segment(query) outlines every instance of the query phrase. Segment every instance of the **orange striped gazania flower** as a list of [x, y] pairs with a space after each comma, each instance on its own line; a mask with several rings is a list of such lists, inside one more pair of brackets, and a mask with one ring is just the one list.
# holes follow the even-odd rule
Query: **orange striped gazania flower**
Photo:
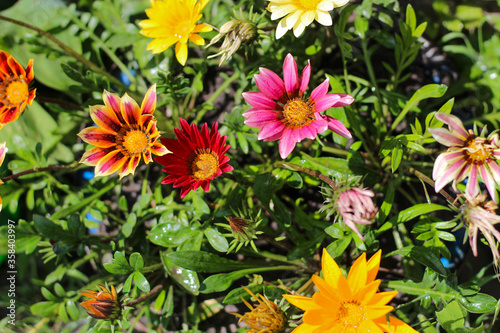
[[0, 51], [0, 129], [6, 124], [16, 120], [23, 112], [27, 104], [31, 104], [35, 96], [36, 89], [29, 90], [28, 85], [34, 79], [33, 64], [33, 59], [30, 59], [26, 70], [8, 53], [4, 51]]
[[395, 333], [419, 333], [397, 318], [387, 315], [394, 308], [386, 304], [399, 292], [395, 291], [377, 293], [381, 280], [375, 280], [380, 264], [381, 251], [376, 252], [367, 262], [365, 252], [355, 261], [350, 270], [346, 279], [339, 267], [327, 251], [323, 249], [322, 266], [324, 279], [314, 274], [312, 280], [318, 289], [312, 297], [307, 297], [295, 295], [283, 295], [290, 303], [305, 311], [303, 318], [303, 323], [293, 330], [293, 333], [327, 333], [347, 332], [351, 333], [362, 332], [382, 333], [386, 332]]
[[103, 290], [98, 292], [88, 289], [84, 292], [78, 293], [84, 296], [91, 298], [80, 303], [87, 311], [90, 316], [96, 319], [111, 320], [115, 320], [120, 316], [121, 312], [121, 305], [116, 291], [113, 285], [109, 286], [111, 290], [101, 285], [98, 286]]
[[[6, 147], [6, 142], [4, 142], [0, 144], [0, 166], [2, 165], [6, 154], [8, 150]], [[0, 196], [0, 213], [2, 209], [2, 199]], [[0, 179], [0, 185], [4, 184], [3, 183]]]
[[160, 155], [165, 155], [168, 151], [158, 140], [160, 134], [156, 126], [156, 120], [153, 115], [156, 107], [156, 85], [153, 85], [146, 94], [142, 103], [141, 107], [130, 97], [126, 94], [121, 98], [114, 94], [104, 91], [103, 96], [104, 105], [90, 106], [90, 116], [97, 126], [85, 128], [78, 135], [84, 141], [94, 146], [83, 155], [80, 163], [95, 166], [95, 176], [106, 176], [118, 171], [120, 175], [120, 179], [129, 174], [133, 174], [142, 156], [146, 164], [152, 161], [151, 154]]

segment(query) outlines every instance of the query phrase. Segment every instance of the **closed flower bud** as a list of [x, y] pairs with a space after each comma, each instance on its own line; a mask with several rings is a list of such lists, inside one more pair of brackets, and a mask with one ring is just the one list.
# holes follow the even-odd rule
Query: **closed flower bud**
[[91, 298], [80, 303], [87, 311], [90, 316], [96, 319], [110, 320], [112, 321], [118, 319], [121, 314], [121, 304], [118, 298], [117, 293], [113, 285], [110, 286], [110, 290], [106, 287], [99, 285], [102, 290], [98, 292], [91, 290], [87, 290], [87, 292], [79, 293], [84, 296]]

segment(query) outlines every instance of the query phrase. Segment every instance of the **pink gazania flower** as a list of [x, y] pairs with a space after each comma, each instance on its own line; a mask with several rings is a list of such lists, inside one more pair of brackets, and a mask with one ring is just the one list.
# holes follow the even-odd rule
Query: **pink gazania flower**
[[365, 225], [373, 223], [372, 219], [376, 216], [378, 209], [374, 204], [372, 199], [375, 195], [371, 190], [355, 187], [348, 190], [343, 191], [340, 193], [336, 202], [337, 206], [337, 210], [345, 224], [355, 232], [359, 236], [361, 240], [365, 240], [356, 226], [358, 224]]
[[173, 187], [182, 187], [181, 192], [181, 198], [184, 198], [191, 190], [195, 190], [201, 186], [206, 193], [209, 189], [210, 181], [226, 172], [232, 171], [233, 167], [227, 163], [231, 160], [225, 155], [231, 145], [225, 145], [227, 136], [221, 136], [218, 130], [218, 122], [214, 124], [209, 132], [207, 123], [203, 124], [201, 132], [194, 123], [190, 126], [185, 119], [180, 119], [180, 128], [174, 129], [177, 140], [162, 137], [161, 141], [171, 153], [155, 158], [155, 161], [163, 165], [163, 172], [171, 173], [163, 179], [161, 183], [166, 184], [173, 183]]
[[297, 65], [292, 55], [288, 54], [284, 60], [283, 69], [283, 81], [277, 74], [266, 68], [260, 68], [260, 73], [254, 76], [257, 87], [260, 91], [243, 92], [243, 98], [253, 107], [242, 114], [246, 118], [245, 123], [251, 127], [260, 129], [258, 136], [258, 140], [271, 141], [279, 140], [279, 151], [281, 158], [285, 159], [292, 151], [297, 143], [306, 138], [315, 139], [317, 134], [329, 129], [346, 138], [351, 138], [351, 134], [339, 120], [320, 113], [332, 107], [342, 107], [350, 104], [355, 100], [352, 96], [345, 94], [327, 94], [329, 87], [329, 80], [327, 79], [313, 90], [309, 98], [305, 100], [304, 93], [308, 86], [311, 73], [310, 60], [299, 78]]
[[478, 257], [477, 246], [478, 233], [481, 232], [487, 241], [493, 256], [493, 262], [496, 267], [498, 267], [500, 255], [496, 242], [500, 242], [500, 232], [495, 227], [496, 224], [500, 223], [500, 217], [496, 213], [496, 209], [499, 207], [492, 201], [486, 201], [486, 195], [480, 194], [472, 199], [466, 194], [465, 195], [467, 202], [461, 206], [461, 215], [462, 219], [468, 227], [468, 236], [473, 255]]
[[97, 126], [88, 127], [82, 130], [78, 135], [85, 142], [95, 146], [84, 153], [79, 163], [95, 166], [95, 176], [106, 176], [118, 171], [120, 175], [120, 179], [129, 174], [133, 174], [142, 157], [147, 165], [152, 159], [151, 154], [160, 155], [165, 155], [168, 151], [161, 143], [157, 141], [160, 135], [156, 125], [156, 120], [153, 114], [156, 107], [156, 85], [152, 85], [147, 92], [140, 107], [131, 97], [126, 94], [121, 98], [114, 94], [104, 91], [103, 96], [104, 105], [90, 106], [90, 116]]
[[435, 113], [435, 117], [440, 121], [448, 125], [449, 129], [441, 128], [430, 128], [429, 131], [438, 142], [446, 146], [450, 147], [447, 151], [439, 155], [435, 161], [432, 176], [435, 181], [435, 190], [438, 192], [443, 189], [445, 185], [452, 181], [453, 189], [457, 191], [456, 184], [468, 177], [468, 181], [466, 187], [466, 194], [471, 198], [475, 197], [480, 192], [478, 180], [479, 176], [485, 184], [492, 199], [497, 203], [496, 185], [500, 184], [500, 168], [497, 161], [500, 157], [499, 135], [495, 133], [487, 138], [478, 135], [472, 130], [467, 131], [458, 117], [449, 114], [441, 113]]

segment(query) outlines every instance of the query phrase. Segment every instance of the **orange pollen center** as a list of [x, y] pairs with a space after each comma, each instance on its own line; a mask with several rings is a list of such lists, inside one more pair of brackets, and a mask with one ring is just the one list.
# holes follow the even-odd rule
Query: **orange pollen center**
[[217, 172], [219, 165], [219, 161], [218, 156], [214, 152], [207, 148], [208, 149], [199, 149], [193, 152], [195, 155], [188, 157], [188, 168], [190, 176], [194, 179], [198, 181], [207, 179], [213, 176]]
[[362, 322], [362, 321], [366, 319], [365, 314], [365, 310], [361, 307], [359, 303], [355, 301], [349, 301], [341, 304], [338, 314], [338, 320], [347, 328], [357, 328]]
[[150, 141], [149, 135], [142, 130], [139, 125], [135, 124], [129, 127], [125, 127], [120, 130], [116, 136], [116, 142], [118, 147], [122, 149], [123, 153], [126, 155], [135, 155], [143, 153], [150, 147], [151, 139]]
[[492, 148], [488, 147], [486, 143], [486, 139], [481, 137], [477, 137], [470, 141], [465, 147], [465, 154], [472, 163], [477, 164], [482, 164], [493, 156]]
[[284, 106], [281, 120], [287, 127], [292, 128], [300, 128], [309, 125], [314, 119], [313, 115], [314, 111], [313, 105], [306, 101], [300, 98], [295, 98], [288, 101]]
[[28, 86], [26, 82], [21, 78], [20, 79], [11, 81], [7, 86], [5, 91], [6, 95], [5, 98], [7, 102], [14, 106], [21, 104], [28, 99], [29, 95]]
[[322, 0], [300, 0], [298, 1], [301, 7], [305, 10], [316, 10], [318, 5], [318, 4], [322, 2]]

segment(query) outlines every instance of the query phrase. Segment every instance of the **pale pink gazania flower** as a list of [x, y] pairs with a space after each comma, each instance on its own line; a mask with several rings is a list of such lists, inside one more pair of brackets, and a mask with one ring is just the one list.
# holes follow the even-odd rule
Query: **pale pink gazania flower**
[[299, 77], [297, 65], [292, 55], [288, 54], [284, 60], [283, 69], [283, 80], [271, 70], [261, 67], [259, 73], [254, 76], [255, 81], [259, 91], [244, 92], [242, 97], [253, 107], [242, 114], [246, 119], [244, 123], [251, 127], [260, 129], [258, 136], [258, 140], [271, 141], [279, 140], [279, 151], [281, 158], [285, 159], [292, 151], [297, 143], [306, 138], [315, 139], [317, 134], [329, 129], [346, 138], [351, 138], [351, 134], [339, 120], [320, 113], [332, 107], [341, 107], [351, 104], [355, 98], [346, 94], [327, 94], [329, 87], [329, 80], [327, 79], [312, 91], [311, 96], [307, 99], [303, 96], [308, 86], [311, 73], [311, 69], [309, 60], [300, 77]]
[[375, 195], [371, 190], [354, 187], [340, 193], [336, 202], [337, 210], [345, 224], [355, 232], [359, 236], [361, 240], [365, 240], [356, 226], [358, 224], [365, 225], [373, 223], [372, 219], [376, 216], [378, 209], [374, 204], [372, 199]]
[[449, 114], [441, 113], [436, 113], [435, 116], [438, 120], [448, 125], [449, 129], [441, 128], [432, 128], [428, 130], [438, 142], [446, 146], [450, 147], [447, 151], [439, 155], [435, 161], [432, 176], [435, 181], [435, 189], [437, 193], [447, 184], [452, 181], [453, 188], [457, 191], [456, 184], [468, 177], [466, 188], [466, 194], [471, 198], [480, 193], [478, 177], [484, 182], [490, 195], [495, 202], [498, 202], [496, 188], [497, 184], [500, 184], [500, 168], [497, 162], [500, 157], [499, 137], [496, 133], [487, 138], [485, 137], [476, 135], [473, 130], [467, 131], [458, 117]]
[[465, 196], [467, 201], [461, 208], [462, 218], [468, 227], [468, 236], [473, 255], [477, 257], [477, 240], [479, 231], [481, 232], [487, 241], [493, 256], [493, 262], [496, 267], [498, 267], [498, 262], [500, 258], [500, 254], [496, 242], [500, 242], [500, 232], [496, 229], [494, 225], [500, 223], [500, 216], [496, 215], [496, 209], [499, 207], [492, 201], [486, 201], [486, 195], [480, 194], [472, 199], [466, 194]]

